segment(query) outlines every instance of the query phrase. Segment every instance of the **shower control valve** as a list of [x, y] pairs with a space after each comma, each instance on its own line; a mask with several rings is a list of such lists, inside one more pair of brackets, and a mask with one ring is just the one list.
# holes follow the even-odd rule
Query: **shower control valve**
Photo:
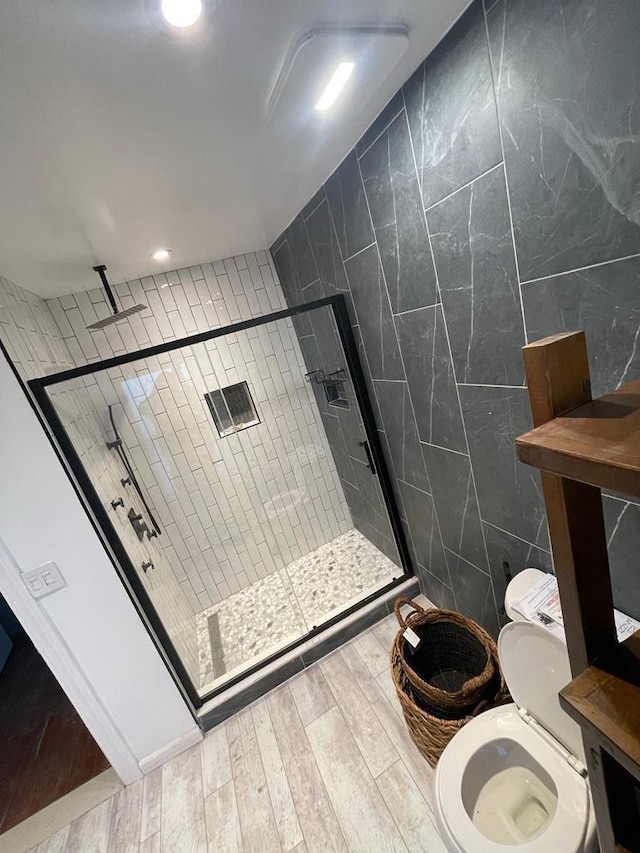
[[142, 541], [146, 533], [148, 533], [149, 529], [147, 525], [143, 520], [143, 516], [135, 511], [132, 507], [128, 512], [128, 518], [139, 540]]

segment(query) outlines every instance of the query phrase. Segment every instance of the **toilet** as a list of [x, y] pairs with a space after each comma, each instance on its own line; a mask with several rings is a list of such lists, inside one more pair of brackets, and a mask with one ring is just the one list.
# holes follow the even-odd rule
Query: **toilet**
[[590, 853], [597, 850], [597, 835], [586, 770], [580, 729], [560, 707], [558, 693], [571, 679], [567, 649], [562, 639], [540, 625], [524, 620], [513, 607], [543, 573], [536, 569], [526, 569], [511, 580], [505, 596], [505, 609], [512, 621], [501, 630], [498, 641], [499, 655], [505, 678], [514, 702], [482, 713], [458, 732], [446, 747], [436, 767], [434, 786], [434, 805], [438, 827], [446, 848], [454, 853], [505, 853], [512, 849], [524, 853]]

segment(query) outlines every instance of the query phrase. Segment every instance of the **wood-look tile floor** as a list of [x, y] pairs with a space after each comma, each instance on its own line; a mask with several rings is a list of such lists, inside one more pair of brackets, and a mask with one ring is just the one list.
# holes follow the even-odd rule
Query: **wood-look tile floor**
[[444, 853], [445, 849], [437, 832], [431, 804], [433, 771], [416, 750], [406, 731], [389, 673], [389, 650], [397, 625], [392, 615], [207, 734], [203, 743], [184, 753], [73, 822], [29, 853], [241, 853], [329, 853], [333, 851]]

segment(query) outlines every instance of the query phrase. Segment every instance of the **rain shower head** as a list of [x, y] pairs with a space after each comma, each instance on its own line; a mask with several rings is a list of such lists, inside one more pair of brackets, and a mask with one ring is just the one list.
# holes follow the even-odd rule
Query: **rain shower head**
[[96, 330], [101, 329], [118, 321], [141, 311], [145, 310], [148, 306], [142, 304], [138, 304], [126, 309], [119, 311], [112, 291], [106, 276], [106, 265], [99, 265], [92, 268], [98, 273], [110, 306], [113, 311], [112, 315], [87, 326], [87, 330]]

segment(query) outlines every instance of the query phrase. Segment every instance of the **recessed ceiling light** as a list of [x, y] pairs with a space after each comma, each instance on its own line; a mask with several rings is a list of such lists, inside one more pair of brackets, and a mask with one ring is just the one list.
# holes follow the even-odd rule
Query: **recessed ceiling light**
[[194, 24], [199, 18], [202, 12], [202, 0], [161, 0], [160, 8], [163, 16], [170, 25], [180, 28], [188, 27]]
[[166, 260], [170, 257], [172, 253], [171, 249], [162, 248], [151, 252], [149, 256], [152, 260], [160, 262]]
[[315, 109], [322, 112], [328, 110], [333, 104], [347, 82], [354, 68], [354, 62], [343, 62], [338, 65], [316, 104]]

